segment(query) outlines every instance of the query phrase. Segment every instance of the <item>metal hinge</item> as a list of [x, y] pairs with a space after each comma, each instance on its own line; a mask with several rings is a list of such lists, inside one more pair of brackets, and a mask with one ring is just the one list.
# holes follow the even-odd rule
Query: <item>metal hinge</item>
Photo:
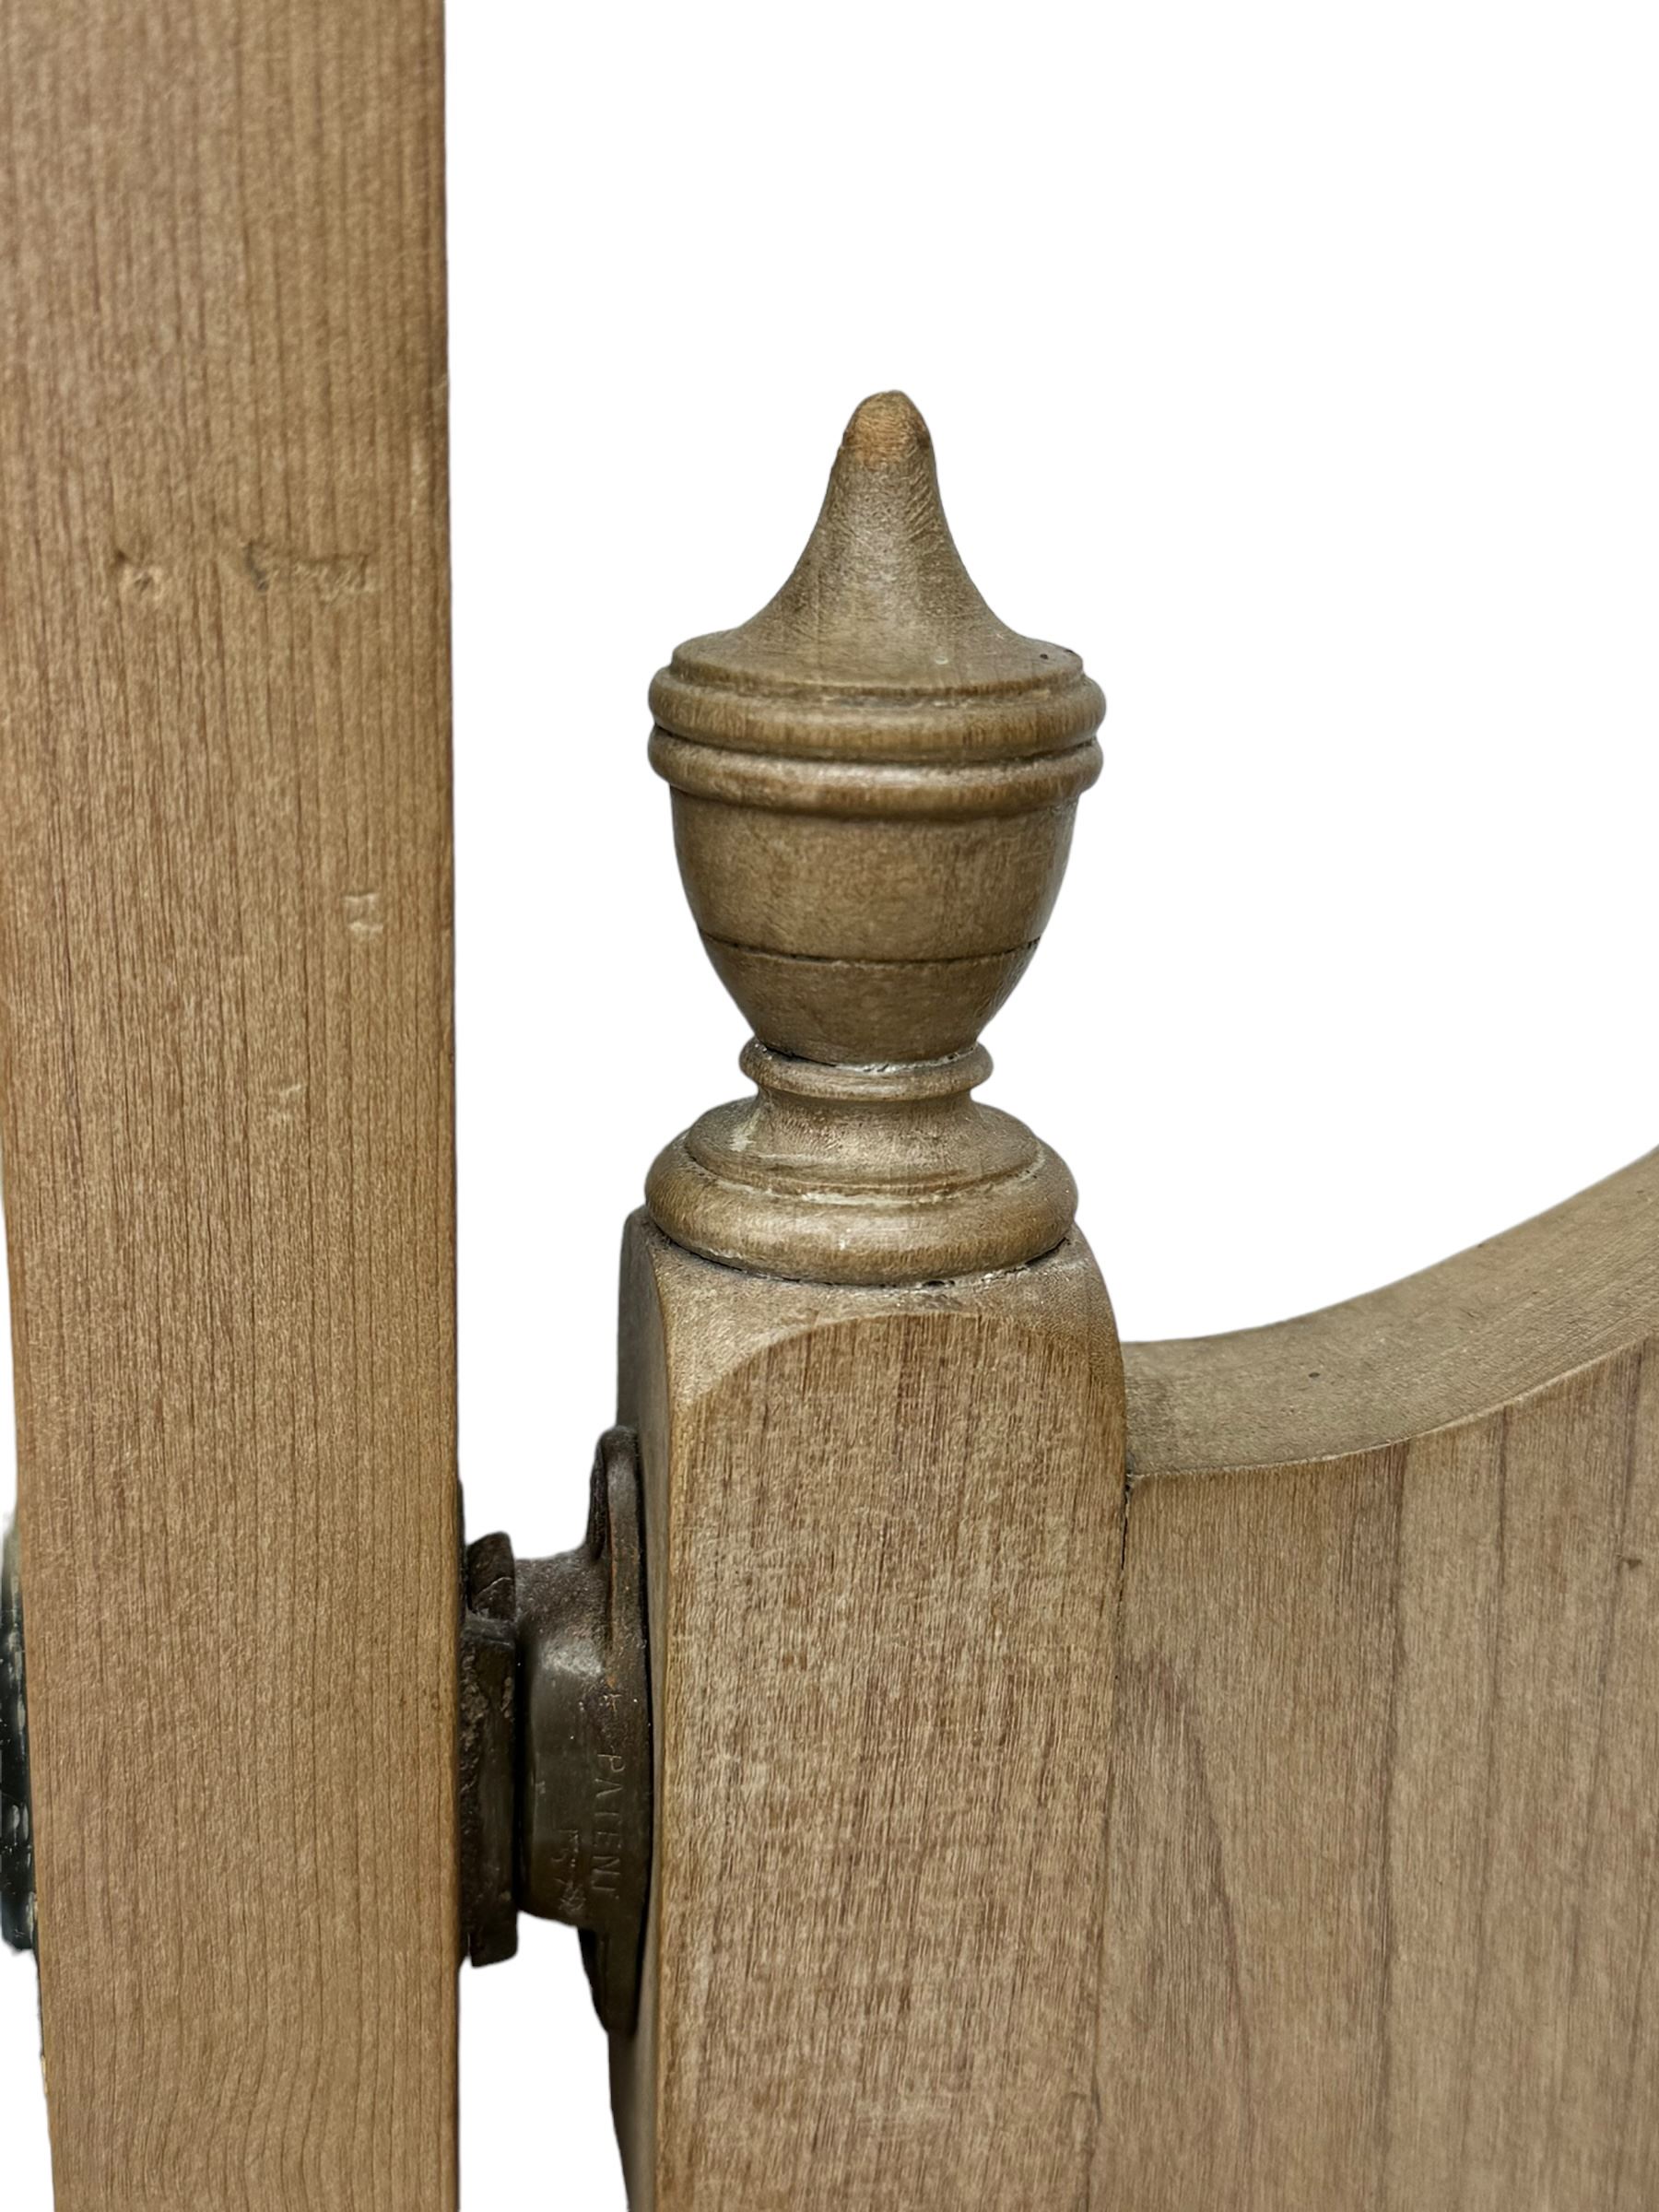
[[633, 1432], [614, 1428], [600, 1440], [594, 1468], [587, 1536], [582, 1547], [549, 1559], [517, 1560], [505, 1535], [482, 1537], [465, 1548], [460, 1686], [461, 1888], [466, 1953], [477, 1966], [512, 1956], [520, 1911], [577, 1927], [599, 2018], [611, 2032], [629, 2033], [636, 2016], [652, 1846], [652, 1750], [639, 1464]]
[[22, 1607], [16, 1524], [6, 1527], [0, 1553], [0, 1936], [12, 1948], [27, 1952], [34, 1947], [36, 1928], [35, 1887], [25, 1690]]
[[[461, 1895], [465, 1950], [476, 1966], [512, 1956], [520, 1911], [577, 1927], [599, 2018], [609, 2031], [629, 2033], [635, 2022], [651, 1859], [653, 1787], [637, 1440], [619, 1428], [601, 1438], [594, 1463], [587, 1537], [579, 1548], [549, 1559], [516, 1560], [507, 1536], [492, 1534], [467, 1547], [464, 1560], [459, 1711]], [[6, 1531], [0, 1570], [0, 1934], [13, 1948], [32, 1949], [37, 1926], [28, 1753], [22, 1605], [15, 1527]]]

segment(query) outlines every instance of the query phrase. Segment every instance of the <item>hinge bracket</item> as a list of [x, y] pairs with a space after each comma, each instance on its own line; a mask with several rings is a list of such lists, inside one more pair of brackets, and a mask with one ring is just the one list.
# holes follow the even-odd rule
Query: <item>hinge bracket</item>
[[594, 1462], [587, 1539], [578, 1549], [547, 1559], [517, 1560], [506, 1535], [486, 1535], [465, 1548], [461, 1651], [461, 1887], [466, 1953], [480, 1967], [513, 1955], [520, 1911], [578, 1927], [596, 2009], [608, 2031], [629, 2033], [636, 2017], [652, 1847], [652, 1751], [640, 1480], [636, 1438], [615, 1428], [601, 1439]]

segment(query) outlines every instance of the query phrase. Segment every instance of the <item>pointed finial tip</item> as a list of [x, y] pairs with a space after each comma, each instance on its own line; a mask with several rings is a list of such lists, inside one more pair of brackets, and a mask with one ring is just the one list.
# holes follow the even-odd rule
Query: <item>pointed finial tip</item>
[[664, 739], [778, 759], [938, 762], [1018, 761], [1071, 752], [1081, 773], [1086, 746], [1105, 709], [1076, 653], [1012, 630], [987, 606], [959, 556], [940, 499], [932, 435], [908, 394], [888, 389], [865, 397], [848, 419], [816, 524], [795, 567], [773, 598], [744, 625], [686, 641], [653, 684], [652, 703]]
[[910, 459], [931, 445], [931, 439], [924, 418], [906, 394], [894, 390], [873, 394], [862, 402], [850, 419], [841, 443], [846, 457], [867, 467], [886, 467]]

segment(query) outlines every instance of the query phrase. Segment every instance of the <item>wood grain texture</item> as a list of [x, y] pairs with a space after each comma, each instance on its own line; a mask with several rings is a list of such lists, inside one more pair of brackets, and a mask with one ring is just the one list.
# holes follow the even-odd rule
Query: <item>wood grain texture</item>
[[639, 1219], [625, 1252], [622, 1414], [642, 1435], [658, 1776], [657, 1855], [641, 2032], [613, 2053], [618, 2108], [635, 2212], [959, 2212], [964, 2206], [1077, 2206], [1085, 2192], [1094, 2120], [1108, 1741], [1100, 1686], [1110, 1680], [1123, 1498], [1121, 1371], [1105, 1290], [1080, 1241], [1028, 1269], [949, 1286], [885, 1290], [778, 1283], [686, 1254]]
[[1236, 1338], [1126, 1348], [1133, 1473], [1121, 1614], [1104, 1992], [1097, 2057], [1104, 2092], [1088, 2203], [1094, 2212], [1182, 2212], [1193, 2206], [1624, 2212], [1659, 2201], [1659, 1160], [1650, 1158], [1552, 1215], [1371, 1299]]
[[680, 876], [712, 964], [755, 1029], [741, 1065], [756, 1093], [710, 1112], [662, 1151], [646, 1179], [646, 1205], [658, 1228], [688, 1250], [753, 1273], [865, 1287], [969, 1277], [1053, 1253], [1074, 1222], [1077, 1192], [1068, 1169], [1029, 1128], [971, 1096], [992, 1070], [978, 1036], [1029, 965], [1061, 887], [1077, 800], [1098, 777], [1103, 696], [1068, 649], [1013, 632], [992, 613], [962, 564], [942, 506], [931, 432], [907, 395], [891, 391], [866, 398], [848, 421], [813, 535], [780, 593], [747, 624], [685, 641], [652, 684], [652, 762], [670, 784]]
[[1659, 1309], [1659, 1154], [1657, 1150], [1544, 1214], [1408, 1278], [1335, 1306], [1256, 1330], [1125, 1347], [1133, 1469], [1137, 1478], [1197, 1469], [1273, 1465], [1335, 1456], [1407, 1440], [1497, 1408], [1638, 1339]]
[[44, 2034], [58, 2206], [65, 2212], [322, 2207], [438, 2212], [453, 2202], [455, 2090], [453, 1296], [441, 41], [438, 1], [12, 0], [0, 65], [0, 776], [4, 1114], [38, 1834]]

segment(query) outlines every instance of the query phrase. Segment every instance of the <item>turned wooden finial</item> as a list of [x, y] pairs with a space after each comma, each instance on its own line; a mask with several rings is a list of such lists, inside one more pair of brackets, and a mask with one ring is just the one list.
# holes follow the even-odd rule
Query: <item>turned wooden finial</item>
[[1018, 1265], [1053, 1248], [1071, 1226], [1077, 1194], [1068, 1170], [1021, 1124], [969, 1096], [991, 1069], [978, 1032], [1008, 995], [1033, 952], [1064, 875], [1077, 799], [1098, 775], [1103, 698], [1073, 652], [1010, 632], [991, 612], [961, 563], [941, 507], [929, 430], [909, 398], [891, 392], [865, 400], [848, 424], [814, 534], [782, 590], [749, 623], [683, 643], [652, 686], [652, 761], [671, 785], [681, 877], [712, 961], [757, 1032], [741, 1059], [758, 1094], [711, 1112], [659, 1156], [646, 1184], [650, 1211], [665, 1234], [703, 1255], [762, 1273], [856, 1285], [924, 1281]]

